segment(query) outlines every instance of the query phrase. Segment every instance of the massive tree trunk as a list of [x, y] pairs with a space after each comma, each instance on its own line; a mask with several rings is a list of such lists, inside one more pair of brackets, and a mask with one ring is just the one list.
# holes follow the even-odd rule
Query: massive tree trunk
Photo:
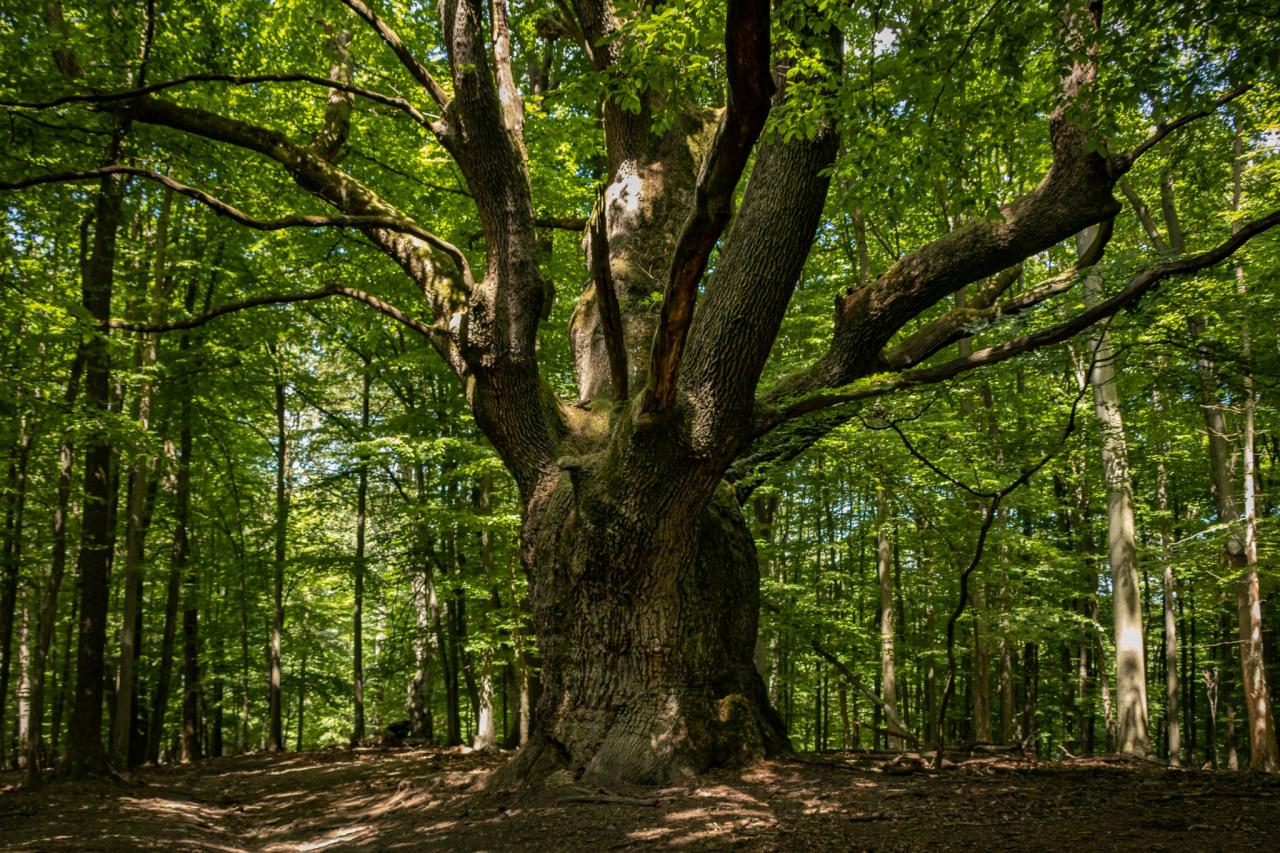
[[[574, 496], [601, 486], [599, 472], [568, 475], [527, 514], [524, 549], [537, 566], [530, 594], [541, 654], [543, 692], [538, 711], [541, 738], [555, 742], [585, 779], [660, 783], [721, 765], [789, 751], [781, 720], [766, 701], [764, 684], [752, 661], [758, 613], [758, 569], [753, 539], [730, 489], [721, 487], [703, 509], [656, 514], [653, 506], [638, 501], [612, 511], [603, 494], [591, 501]], [[534, 736], [535, 748], [526, 750], [525, 761], [536, 757], [539, 735]]]
[[[1120, 410], [1113, 351], [1109, 334], [1103, 327], [1090, 340], [1091, 374], [1096, 416], [1100, 426], [1104, 475], [1108, 512], [1108, 551], [1112, 577], [1114, 641], [1116, 652], [1116, 707], [1118, 718], [1118, 750], [1124, 754], [1146, 755], [1149, 747], [1143, 618], [1132, 493], [1122, 414]], [[1090, 272], [1084, 283], [1086, 304], [1095, 306], [1101, 299], [1101, 276]], [[1097, 229], [1091, 228], [1080, 233], [1077, 243], [1078, 255], [1084, 257], [1097, 238]]]

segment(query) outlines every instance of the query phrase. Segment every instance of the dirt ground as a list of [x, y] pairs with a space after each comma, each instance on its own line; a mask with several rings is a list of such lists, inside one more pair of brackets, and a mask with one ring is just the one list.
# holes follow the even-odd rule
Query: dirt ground
[[38, 796], [19, 789], [17, 773], [0, 773], [0, 850], [318, 851], [322, 850], [523, 851], [598, 851], [648, 848], [764, 850], [1072, 850], [1274, 850], [1280, 835], [1280, 782], [1245, 773], [1167, 770], [1152, 764], [1097, 759], [1044, 765], [1006, 757], [967, 759], [936, 772], [913, 760], [848, 752], [709, 775], [694, 785], [660, 789], [590, 790], [556, 779], [538, 791], [504, 792], [483, 789], [484, 776], [505, 758], [441, 749], [346, 749], [283, 755], [254, 754], [142, 771], [130, 784], [54, 785]]

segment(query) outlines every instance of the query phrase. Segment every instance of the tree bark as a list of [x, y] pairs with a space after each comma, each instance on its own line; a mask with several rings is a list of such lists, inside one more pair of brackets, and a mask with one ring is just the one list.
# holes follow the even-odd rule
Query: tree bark
[[[1242, 676], [1250, 738], [1250, 768], [1270, 773], [1280, 772], [1280, 755], [1264, 663], [1260, 597], [1256, 557], [1256, 533], [1248, 520], [1253, 494], [1252, 448], [1248, 451], [1246, 487], [1247, 507], [1243, 523], [1231, 470], [1225, 414], [1218, 396], [1217, 366], [1202, 345], [1197, 361], [1201, 384], [1202, 405], [1208, 436], [1209, 458], [1219, 522], [1228, 527], [1223, 561], [1236, 572], [1238, 628]], [[1203, 320], [1196, 318], [1191, 321], [1191, 336], [1198, 341], [1203, 335]], [[1249, 426], [1247, 439], [1253, 440], [1252, 430]]]
[[[112, 547], [111, 444], [104, 424], [100, 423], [88, 435], [85, 448], [84, 493], [80, 549], [77, 562], [80, 588], [80, 613], [75, 690], [67, 752], [59, 768], [59, 776], [72, 779], [106, 774], [109, 770], [102, 740], [102, 727], [105, 629], [109, 592], [108, 580]], [[83, 275], [83, 305], [95, 323], [104, 324], [110, 319], [116, 240], [125, 188], [124, 176], [103, 177], [96, 202], [93, 249]], [[84, 347], [85, 375], [84, 395], [91, 411], [100, 419], [106, 415], [110, 400], [110, 362], [105, 333], [96, 329]], [[117, 133], [113, 147], [119, 149], [121, 133]]]
[[[12, 639], [17, 610], [18, 593], [21, 568], [27, 494], [28, 467], [33, 438], [25, 412], [20, 411], [17, 420], [17, 435], [10, 467], [10, 493], [7, 511], [7, 536], [3, 555], [4, 573], [0, 594], [0, 766], [4, 765], [7, 752], [5, 747], [6, 737], [5, 716], [13, 658]], [[26, 621], [24, 608], [23, 627], [25, 644]], [[24, 405], [19, 399], [18, 406]]]
[[[1090, 378], [1093, 388], [1096, 416], [1100, 426], [1104, 475], [1108, 510], [1108, 550], [1112, 576], [1114, 641], [1116, 650], [1116, 698], [1118, 750], [1122, 753], [1145, 756], [1149, 750], [1145, 660], [1141, 593], [1137, 558], [1133, 500], [1123, 422], [1115, 374], [1114, 355], [1109, 334], [1104, 328], [1093, 335], [1090, 344], [1092, 367]], [[1095, 305], [1101, 298], [1102, 276], [1090, 271], [1084, 282], [1086, 305]], [[1077, 253], [1083, 256], [1096, 239], [1098, 230], [1091, 228], [1081, 232], [1077, 239]]]
[[[1242, 537], [1243, 574], [1237, 581], [1238, 616], [1242, 673], [1250, 735], [1250, 768], [1270, 773], [1280, 772], [1280, 755], [1267, 677], [1263, 643], [1262, 611], [1258, 569], [1257, 523], [1257, 468], [1255, 450], [1255, 420], [1256, 398], [1251, 371], [1248, 366], [1251, 355], [1251, 340], [1247, 309], [1241, 327], [1241, 357], [1245, 366], [1242, 377], [1244, 400], [1242, 448], [1243, 462], [1243, 530], [1236, 531], [1241, 525], [1230, 515], [1233, 532]], [[1241, 137], [1237, 135], [1234, 141], [1233, 209], [1240, 210], [1244, 163]], [[1237, 290], [1242, 302], [1247, 306], [1247, 288], [1243, 266], [1236, 266]], [[1240, 569], [1238, 556], [1234, 565]], [[1238, 222], [1232, 226], [1238, 232]]]
[[[282, 638], [284, 618], [283, 597], [289, 505], [288, 480], [287, 391], [281, 366], [277, 364], [275, 381], [276, 457], [275, 545], [273, 568], [273, 603], [269, 658], [268, 750], [283, 751], [285, 747], [282, 718]], [[279, 357], [272, 346], [273, 355]]]
[[[1162, 589], [1166, 694], [1166, 722], [1168, 757], [1170, 767], [1181, 767], [1181, 728], [1179, 714], [1178, 635], [1175, 608], [1175, 590], [1172, 564], [1173, 524], [1168, 493], [1168, 474], [1164, 459], [1160, 458], [1157, 463], [1157, 500], [1160, 513], [1160, 537], [1163, 568], [1163, 584]], [[1163, 412], [1162, 400], [1158, 390], [1153, 392], [1153, 408], [1158, 415]]]
[[[895, 654], [895, 617], [893, 603], [893, 581], [890, 562], [889, 522], [885, 489], [881, 485], [877, 490], [877, 569], [879, 581], [879, 603], [878, 618], [881, 646], [881, 694], [891, 716], [897, 712], [897, 696]], [[901, 750], [903, 738], [892, 734], [888, 737], [888, 749]]]
[[[350, 742], [357, 747], [365, 737], [364, 667], [363, 654], [363, 617], [365, 570], [365, 545], [368, 480], [368, 454], [361, 453], [358, 464], [356, 546], [354, 573], [353, 619], [353, 729]], [[361, 441], [367, 441], [370, 419], [370, 364], [365, 358], [361, 395]]]
[[[111, 739], [110, 757], [117, 767], [126, 768], [130, 765], [130, 746], [135, 696], [134, 669], [138, 648], [137, 626], [140, 621], [144, 540], [147, 532], [145, 512], [150, 485], [154, 474], [156, 453], [144, 451], [136, 458], [129, 474], [126, 513], [125, 593], [120, 636], [120, 658], [116, 684], [116, 709]], [[157, 324], [163, 321], [166, 305], [166, 253], [169, 222], [173, 193], [166, 189], [156, 227], [154, 268], [148, 298], [150, 322]], [[158, 335], [149, 333], [140, 344], [137, 362], [138, 371], [144, 378], [136, 395], [134, 416], [143, 435], [150, 428], [153, 382], [148, 375], [157, 360]]]

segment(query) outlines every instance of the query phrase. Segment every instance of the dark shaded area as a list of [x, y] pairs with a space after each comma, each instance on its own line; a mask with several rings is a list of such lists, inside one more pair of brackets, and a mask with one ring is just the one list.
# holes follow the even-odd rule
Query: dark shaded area
[[648, 848], [778, 850], [1262, 850], [1280, 836], [1280, 781], [1244, 773], [1168, 770], [1147, 762], [1095, 759], [1045, 765], [1006, 756], [949, 760], [940, 772], [927, 769], [925, 760], [870, 753], [842, 753], [805, 761], [762, 763], [746, 770], [709, 774], [693, 786], [599, 790], [582, 789], [565, 774], [536, 791], [484, 791], [482, 781], [505, 757], [439, 749], [335, 750], [298, 754], [257, 754], [143, 771], [131, 786], [84, 783], [55, 785], [39, 796], [16, 789], [17, 773], [0, 773], [0, 850], [192, 850], [225, 851], [407, 850], [608, 850]]

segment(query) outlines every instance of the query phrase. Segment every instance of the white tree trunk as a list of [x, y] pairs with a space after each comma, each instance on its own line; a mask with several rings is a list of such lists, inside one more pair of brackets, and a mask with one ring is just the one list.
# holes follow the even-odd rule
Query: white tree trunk
[[[1137, 560], [1133, 501], [1123, 423], [1115, 377], [1114, 354], [1108, 332], [1103, 328], [1091, 335], [1089, 352], [1092, 362], [1090, 377], [1094, 392], [1095, 410], [1101, 429], [1102, 458], [1108, 509], [1108, 550], [1112, 576], [1116, 674], [1117, 748], [1122, 754], [1145, 755], [1148, 750], [1148, 718], [1142, 608]], [[1101, 298], [1102, 276], [1091, 272], [1084, 281], [1086, 305], [1096, 304]], [[1093, 241], [1095, 229], [1090, 228], [1078, 235], [1078, 251], [1081, 255]]]

